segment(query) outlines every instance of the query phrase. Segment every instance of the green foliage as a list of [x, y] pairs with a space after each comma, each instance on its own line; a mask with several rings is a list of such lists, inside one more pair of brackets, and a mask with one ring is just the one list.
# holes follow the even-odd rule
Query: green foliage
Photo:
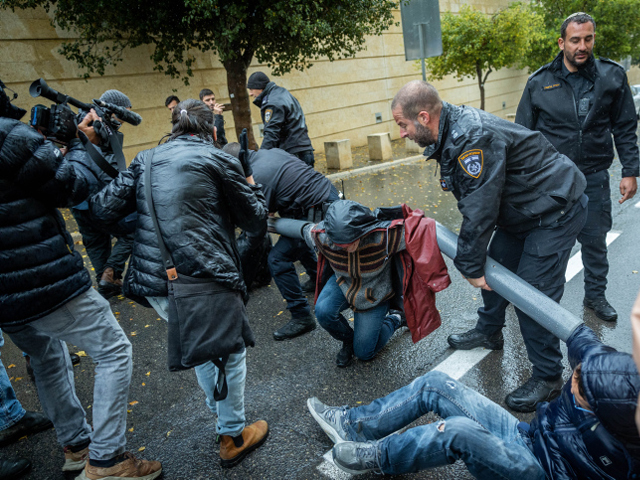
[[120, 61], [125, 49], [145, 45], [153, 46], [152, 58], [156, 69], [174, 77], [181, 77], [186, 85], [194, 67], [194, 51], [215, 52], [224, 64], [241, 61], [247, 67], [254, 56], [274, 69], [276, 76], [294, 69], [301, 70], [310, 66], [312, 60], [327, 56], [330, 60], [351, 56], [364, 48], [366, 36], [379, 34], [393, 24], [392, 9], [398, 6], [393, 0], [264, 0], [240, 1], [218, 0], [82, 0], [0, 0], [0, 8], [22, 9], [40, 6], [53, 11], [53, 24], [63, 29], [77, 33], [77, 39], [64, 43], [61, 52], [85, 70], [87, 76], [93, 73], [103, 74], [106, 66]]

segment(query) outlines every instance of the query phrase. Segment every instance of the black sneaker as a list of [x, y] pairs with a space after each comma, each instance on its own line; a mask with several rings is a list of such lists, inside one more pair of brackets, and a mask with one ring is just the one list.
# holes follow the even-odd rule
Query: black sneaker
[[15, 442], [24, 436], [33, 434], [52, 428], [53, 424], [44, 414], [36, 412], [27, 411], [21, 420], [14, 425], [4, 430], [0, 431], [0, 448]]
[[344, 368], [350, 365], [352, 361], [354, 354], [353, 343], [349, 343], [343, 342], [342, 348], [338, 353], [336, 359], [336, 365], [340, 368]]
[[451, 347], [458, 350], [469, 350], [478, 347], [484, 347], [493, 350], [502, 350], [504, 342], [502, 331], [502, 329], [490, 336], [481, 333], [475, 329], [475, 328], [463, 333], [450, 335], [447, 340]]
[[598, 296], [600, 297], [590, 298], [585, 297], [583, 301], [583, 305], [587, 308], [591, 309], [599, 319], [606, 321], [616, 321], [618, 317], [616, 310], [614, 309], [604, 296]]
[[0, 460], [0, 479], [7, 480], [14, 480], [19, 478], [26, 474], [31, 468], [31, 464], [28, 460], [24, 459], [16, 459], [14, 460]]
[[560, 395], [563, 385], [562, 377], [556, 380], [545, 380], [531, 376], [527, 382], [506, 396], [505, 401], [506, 405], [511, 409], [518, 412], [534, 412], [537, 404], [541, 402], [549, 402], [556, 398]]
[[311, 314], [309, 316], [301, 318], [294, 318], [282, 327], [273, 333], [273, 338], [277, 341], [294, 338], [315, 329], [317, 325], [315, 320]]
[[333, 447], [332, 454], [335, 465], [347, 473], [354, 475], [358, 475], [371, 472], [378, 473], [382, 473], [379, 465], [378, 456], [378, 448], [376, 443], [362, 442], [343, 442], [337, 444]]
[[305, 282], [301, 282], [301, 288], [303, 293], [307, 294], [311, 293], [315, 293], [316, 288], [316, 284], [314, 280], [312, 278], [308, 278]]

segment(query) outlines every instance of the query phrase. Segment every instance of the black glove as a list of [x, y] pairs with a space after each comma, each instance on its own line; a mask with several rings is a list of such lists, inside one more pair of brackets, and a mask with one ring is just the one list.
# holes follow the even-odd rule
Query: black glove
[[252, 176], [252, 170], [251, 166], [249, 162], [248, 137], [246, 127], [242, 132], [239, 139], [240, 148], [239, 155], [239, 159], [245, 173], [245, 177], [249, 177]]

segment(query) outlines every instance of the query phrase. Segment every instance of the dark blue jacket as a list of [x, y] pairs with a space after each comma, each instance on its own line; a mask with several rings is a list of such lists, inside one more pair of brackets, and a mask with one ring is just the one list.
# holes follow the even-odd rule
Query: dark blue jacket
[[74, 250], [74, 244], [56, 207], [67, 207], [84, 199], [88, 194], [88, 186], [57, 148], [40, 134], [20, 121], [0, 117], [0, 326], [5, 327], [25, 324], [51, 313], [90, 288], [91, 281], [80, 254]]
[[582, 324], [567, 341], [569, 359], [572, 369], [581, 363], [581, 372], [586, 398], [594, 415], [575, 408], [571, 392], [571, 380], [565, 384], [560, 397], [553, 402], [540, 404], [530, 430], [533, 440], [534, 452], [549, 479], [627, 479], [640, 478], [640, 440], [634, 418], [640, 386], [640, 376], [630, 354], [619, 352], [602, 344], [591, 329]]

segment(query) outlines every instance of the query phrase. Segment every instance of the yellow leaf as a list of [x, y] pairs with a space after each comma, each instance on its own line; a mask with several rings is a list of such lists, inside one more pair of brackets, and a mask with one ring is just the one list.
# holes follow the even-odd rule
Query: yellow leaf
[[129, 406], [130, 405], [132, 406], [137, 404], [140, 402], [136, 401], [131, 401], [133, 402], [129, 402]]
[[113, 314], [118, 315], [120, 314], [120, 312], [116, 312]]
[[16, 377], [15, 380], [16, 382], [22, 380], [23, 377]]
[[282, 311], [280, 311], [277, 315], [279, 316], [280, 315], [284, 312]]
[[147, 385], [143, 382], [142, 381], [142, 386], [146, 386]]
[[145, 328], [147, 328], [151, 326], [147, 324], [146, 326], [145, 324]]
[[130, 335], [132, 336], [136, 336], [137, 335], [135, 331], [133, 333], [132, 331]]
[[637, 270], [633, 270], [632, 272], [633, 274], [637, 274], [639, 272]]
[[15, 364], [11, 364], [6, 368], [14, 368], [15, 366]]
[[168, 431], [166, 435], [166, 437], [169, 437], [172, 432], [173, 431]]
[[89, 409], [93, 406], [91, 405], [89, 405], [85, 408]]
[[127, 431], [132, 432], [134, 431], [134, 427], [132, 427]]
[[138, 451], [141, 452], [145, 450], [147, 448], [143, 446], [139, 448]]
[[85, 351], [79, 351], [74, 354], [78, 355], [80, 357], [86, 357], [87, 355]]
[[150, 376], [151, 371], [150, 373], [150, 371], [146, 373], [146, 376]]
[[129, 409], [128, 408], [127, 413], [131, 413], [133, 411]]

